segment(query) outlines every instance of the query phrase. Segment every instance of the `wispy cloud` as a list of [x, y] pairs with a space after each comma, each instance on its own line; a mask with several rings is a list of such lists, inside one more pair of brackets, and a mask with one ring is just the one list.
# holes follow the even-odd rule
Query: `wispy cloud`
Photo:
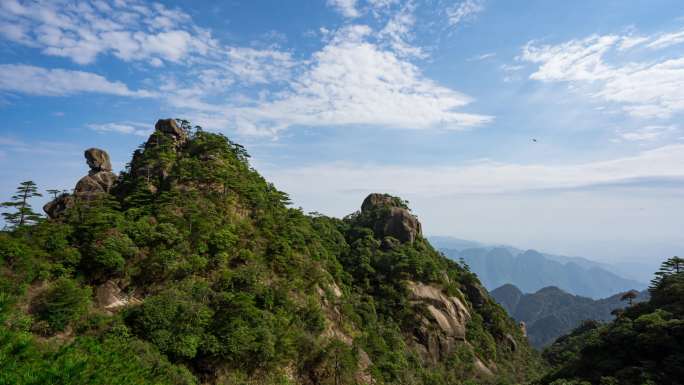
[[468, 61], [481, 61], [489, 59], [496, 57], [496, 53], [490, 52], [491, 53], [486, 53], [471, 57], [466, 60]]
[[484, 2], [481, 0], [464, 0], [446, 9], [446, 11], [449, 23], [453, 26], [455, 26], [469, 20], [472, 20], [476, 15], [484, 10]]
[[520, 60], [535, 64], [536, 68], [529, 78], [545, 82], [569, 82], [585, 88], [590, 97], [620, 105], [624, 111], [635, 117], [646, 118], [669, 118], [674, 114], [684, 111], [684, 56], [679, 55], [640, 62], [626, 61], [620, 62], [620, 58], [612, 58], [610, 63], [606, 58], [609, 53], [627, 52], [632, 48], [647, 41], [653, 41], [648, 46], [663, 47], [662, 40], [665, 35], [643, 38], [625, 45], [626, 37], [617, 35], [596, 35], [555, 45], [539, 45], [535, 42], [530, 42], [524, 47]]
[[346, 18], [355, 18], [360, 16], [361, 12], [357, 8], [357, 0], [327, 0], [327, 4], [335, 9]]
[[291, 87], [273, 99], [258, 103], [252, 107], [233, 107], [226, 111], [226, 119], [237, 119], [232, 121], [239, 129], [254, 134], [274, 134], [286, 128], [297, 125], [310, 126], [369, 125], [403, 129], [424, 129], [429, 128], [462, 129], [487, 123], [493, 117], [456, 111], [471, 102], [471, 98], [456, 91], [443, 87], [424, 77], [416, 66], [404, 60], [392, 51], [384, 50], [368, 40], [372, 31], [368, 26], [356, 25], [341, 29], [328, 45], [314, 55], [308, 68], [291, 83]]
[[145, 137], [151, 134], [150, 124], [134, 122], [109, 122], [111, 123], [95, 124], [88, 124], [87, 127], [97, 132], [111, 132], [141, 136]]
[[265, 170], [277, 183], [279, 187], [294, 193], [305, 193], [301, 180], [307, 180], [306, 189], [316, 188], [312, 193], [335, 194], [351, 190], [371, 192], [377, 191], [425, 196], [447, 196], [453, 194], [488, 194], [509, 193], [549, 189], [564, 189], [583, 188], [600, 185], [624, 185], [630, 181], [643, 180], [667, 180], [675, 178], [681, 181], [684, 177], [684, 145], [668, 145], [632, 156], [586, 163], [560, 165], [503, 163], [485, 160], [457, 166], [435, 166], [423, 167], [368, 164], [334, 163], [273, 171]]
[[143, 90], [130, 90], [126, 84], [117, 81], [113, 82], [100, 75], [89, 72], [60, 69], [47, 69], [30, 65], [12, 64], [0, 64], [0, 90], [4, 91], [47, 96], [62, 96], [80, 93], [97, 93], [131, 97], [151, 97], [156, 95], [152, 92]]
[[44, 54], [69, 58], [79, 64], [93, 63], [99, 55], [110, 54], [124, 61], [146, 61], [156, 66], [169, 62], [192, 60], [194, 55], [208, 56], [217, 47], [217, 43], [208, 31], [190, 23], [191, 17], [180, 10], [173, 10], [157, 3], [153, 4], [135, 0], [125, 2], [119, 1], [74, 2], [60, 1], [20, 2], [16, 0], [8, 0], [0, 3], [0, 32], [8, 39], [20, 44], [40, 48]]
[[684, 30], [668, 33], [659, 36], [653, 41], [647, 45], [650, 48], [658, 49], [665, 48], [675, 45], [680, 44], [684, 42]]
[[650, 125], [641, 128], [630, 130], [618, 130], [617, 134], [620, 139], [628, 141], [641, 142], [649, 142], [664, 138], [679, 131], [677, 125]]
[[[382, 13], [382, 26], [376, 30], [361, 24], [347, 25], [324, 33], [322, 48], [307, 57], [298, 57], [273, 45], [262, 49], [224, 44], [214, 38], [211, 31], [195, 24], [189, 15], [179, 10], [134, 0], [86, 4], [66, 2], [41, 3], [10, 1], [1, 3], [4, 11], [0, 21], [20, 26], [20, 30], [5, 33], [4, 37], [17, 43], [37, 48], [47, 55], [65, 56], [78, 64], [93, 63], [101, 56], [108, 55], [125, 62], [134, 62], [155, 75], [144, 83], [160, 88], [154, 92], [135, 89], [130, 85], [89, 72], [35, 67], [21, 64], [0, 65], [0, 90], [38, 95], [59, 96], [87, 92], [95, 92], [132, 97], [156, 96], [161, 102], [210, 129], [235, 130], [243, 134], [276, 136], [282, 131], [294, 126], [339, 126], [352, 125], [398, 129], [463, 129], [488, 123], [494, 118], [461, 110], [473, 101], [470, 97], [426, 77], [414, 61], [426, 57], [422, 48], [412, 43], [415, 22], [413, 2], [399, 4], [393, 0], [379, 0], [364, 3], [364, 7]], [[116, 122], [89, 126], [94, 130], [135, 134], [135, 126]], [[344, 11], [349, 18], [362, 14], [357, 1], [334, 1], [332, 5]], [[463, 9], [473, 11], [472, 4]]]

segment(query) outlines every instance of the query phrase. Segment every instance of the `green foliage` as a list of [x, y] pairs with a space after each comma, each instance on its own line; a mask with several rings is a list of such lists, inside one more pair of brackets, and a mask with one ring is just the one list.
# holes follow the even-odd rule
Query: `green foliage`
[[32, 181], [24, 181], [18, 186], [15, 195], [11, 196], [11, 201], [0, 203], [0, 207], [6, 207], [16, 210], [13, 212], [8, 212], [2, 213], [4, 220], [13, 227], [18, 227], [38, 222], [41, 218], [41, 216], [34, 212], [29, 202], [31, 198], [43, 196], [38, 192], [37, 185]]
[[149, 339], [162, 352], [176, 358], [186, 358], [190, 359], [196, 356], [200, 348], [206, 344], [207, 334], [205, 330], [211, 320], [213, 313], [205, 304], [178, 290], [169, 290], [147, 298], [142, 305], [131, 309], [126, 317], [133, 330], [138, 336]]
[[549, 362], [557, 368], [543, 379], [542, 383], [556, 383], [562, 379], [608, 384], [677, 383], [684, 375], [684, 347], [681, 343], [684, 338], [684, 272], [675, 257], [663, 263], [657, 282], [651, 289], [651, 301], [635, 304], [624, 311], [614, 322], [604, 325], [584, 325], [566, 337], [561, 338], [544, 353]]
[[171, 364], [150, 345], [138, 340], [109, 336], [98, 339], [91, 337], [79, 337], [74, 341], [55, 349], [46, 349], [29, 334], [22, 332], [13, 332], [0, 327], [0, 385], [41, 385], [45, 384], [60, 385], [82, 384], [97, 385], [141, 385], [145, 384], [166, 385], [192, 385], [197, 383], [193, 375], [184, 367]]
[[[515, 323], [482, 290], [476, 276], [434, 250], [424, 238], [404, 243], [390, 237], [380, 238], [373, 223], [386, 214], [387, 207], [361, 212], [341, 220], [288, 207], [289, 199], [250, 167], [246, 149], [223, 136], [205, 132], [186, 121], [178, 121], [188, 140], [178, 140], [157, 131], [137, 151], [112, 192], [89, 200], [74, 199], [74, 204], [59, 221], [49, 220], [0, 234], [0, 310], [13, 331], [3, 337], [24, 343], [30, 354], [0, 359], [0, 372], [15, 371], [5, 383], [34, 383], [32, 377], [47, 383], [133, 383], [192, 383], [196, 380], [180, 364], [187, 365], [209, 383], [260, 384], [287, 384], [293, 381], [342, 385], [356, 382], [362, 361], [377, 384], [406, 383], [440, 385], [463, 383], [473, 376], [475, 358], [497, 365], [500, 383], [522, 381], [535, 374], [537, 358], [523, 340]], [[417, 351], [413, 335], [422, 314], [409, 297], [408, 280], [428, 283], [465, 303], [472, 317], [467, 326], [469, 344], [460, 344], [453, 354], [436, 362], [426, 361]], [[111, 280], [143, 302], [112, 316], [95, 309], [87, 314], [90, 289]], [[72, 326], [74, 340], [60, 346], [48, 341], [44, 352], [25, 331], [32, 321], [31, 331], [49, 333]], [[35, 320], [23, 313], [21, 303], [27, 300], [27, 288], [35, 290], [41, 278], [54, 282], [32, 302]], [[520, 348], [514, 352], [502, 342], [505, 335], [514, 335]], [[407, 208], [407, 202], [391, 196], [394, 205]]]
[[32, 312], [36, 315], [37, 319], [47, 322], [52, 331], [62, 331], [72, 321], [78, 318], [86, 313], [90, 301], [91, 291], [89, 287], [82, 288], [73, 280], [66, 278], [61, 278], [54, 282], [44, 291], [35, 297], [31, 304]]

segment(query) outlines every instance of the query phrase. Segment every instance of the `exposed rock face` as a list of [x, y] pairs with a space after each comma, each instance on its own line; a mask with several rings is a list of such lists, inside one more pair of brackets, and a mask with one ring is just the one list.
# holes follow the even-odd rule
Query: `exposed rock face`
[[362, 211], [368, 211], [376, 208], [385, 206], [388, 207], [394, 207], [398, 206], [397, 202], [397, 198], [391, 196], [387, 194], [371, 193], [364, 200], [361, 207]]
[[43, 208], [49, 218], [57, 218], [62, 216], [69, 208], [73, 207], [74, 201], [73, 196], [67, 193], [65, 193], [58, 196], [53, 200], [44, 205]]
[[112, 171], [112, 168], [109, 156], [107, 152], [103, 150], [95, 148], [90, 148], [85, 151], [85, 155], [86, 161], [91, 170], [91, 173], [94, 173], [104, 171]]
[[98, 306], [103, 309], [110, 312], [115, 312], [130, 304], [138, 304], [142, 302], [139, 299], [132, 296], [128, 296], [122, 292], [121, 288], [112, 280], [109, 280], [96, 288], [96, 297]]
[[421, 307], [426, 310], [420, 321], [420, 325], [414, 332], [418, 346], [425, 360], [434, 363], [446, 358], [454, 349], [458, 343], [465, 343], [466, 331], [466, 325], [471, 316], [467, 308], [459, 298], [447, 296], [437, 287], [417, 282], [408, 281], [407, 287], [410, 293], [411, 302], [413, 306]]
[[362, 212], [368, 212], [376, 210], [383, 210], [380, 217], [374, 226], [374, 231], [379, 238], [390, 236], [395, 238], [402, 242], [414, 242], [417, 237], [422, 235], [421, 225], [417, 218], [406, 208], [401, 206], [401, 199], [384, 194], [371, 193], [362, 204]]
[[520, 321], [519, 326], [521, 331], [523, 335], [523, 336], [527, 337], [527, 332], [526, 323], [524, 321]]
[[155, 131], [170, 137], [174, 138], [175, 143], [179, 144], [185, 142], [187, 139], [187, 133], [182, 129], [178, 125], [175, 119], [159, 119], [155, 125]]
[[90, 168], [89, 173], [78, 181], [74, 189], [73, 195], [69, 194], [62, 194], [52, 201], [46, 204], [43, 208], [49, 218], [57, 218], [63, 215], [67, 209], [73, 206], [75, 198], [90, 200], [101, 194], [109, 193], [117, 180], [117, 176], [113, 173], [110, 158], [106, 151], [95, 148], [89, 148], [84, 153], [86, 162]]
[[106, 151], [95, 148], [91, 148], [83, 152], [87, 163], [90, 168], [89, 173], [78, 181], [74, 190], [74, 194], [78, 197], [88, 199], [93, 197], [98, 194], [107, 193], [110, 191], [118, 177], [113, 173], [109, 156]]

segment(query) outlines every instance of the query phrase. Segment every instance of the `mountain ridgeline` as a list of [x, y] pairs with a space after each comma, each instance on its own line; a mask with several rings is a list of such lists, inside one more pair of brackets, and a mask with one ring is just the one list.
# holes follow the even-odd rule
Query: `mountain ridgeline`
[[90, 172], [77, 183], [73, 194], [62, 194], [44, 207], [50, 219], [21, 223], [0, 234], [0, 384], [488, 384], [511, 384], [529, 381], [542, 372], [544, 365], [517, 325], [483, 288], [475, 274], [438, 253], [422, 235], [420, 223], [402, 199], [383, 194], [369, 194], [358, 211], [342, 219], [306, 214], [289, 206], [288, 196], [263, 179], [249, 164], [246, 149], [221, 135], [206, 132], [186, 121], [159, 120], [152, 135], [134, 154], [126, 169], [119, 175], [113, 174], [107, 153], [96, 148], [85, 151]]
[[581, 325], [584, 321], [589, 320], [605, 322], [615, 318], [614, 311], [626, 307], [630, 303], [645, 301], [649, 296], [647, 291], [642, 291], [629, 300], [623, 299], [624, 293], [619, 293], [607, 298], [597, 300], [568, 293], [556, 287], [549, 287], [543, 288], [534, 293], [524, 293], [514, 285], [506, 284], [490, 292], [492, 297], [505, 308], [514, 319], [525, 323], [528, 339], [535, 348], [542, 348], [551, 344], [559, 337], [568, 333]]
[[442, 249], [445, 255], [454, 260], [463, 260], [490, 291], [505, 284], [513, 284], [525, 293], [532, 293], [545, 287], [554, 286], [573, 294], [596, 299], [603, 298], [632, 289], [641, 290], [647, 286], [637, 281], [621, 277], [603, 267], [585, 260], [568, 258], [564, 261], [560, 261], [557, 256], [540, 253], [534, 250], [519, 251], [508, 247], [477, 247], [458, 250], [454, 249]]

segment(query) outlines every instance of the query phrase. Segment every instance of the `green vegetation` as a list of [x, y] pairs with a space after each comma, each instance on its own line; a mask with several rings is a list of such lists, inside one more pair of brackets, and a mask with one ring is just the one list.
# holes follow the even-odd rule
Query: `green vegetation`
[[[138, 149], [111, 194], [75, 199], [62, 218], [23, 225], [0, 233], [0, 384], [78, 383], [99, 384], [285, 384], [306, 383], [344, 385], [368, 382], [371, 376], [376, 384], [464, 384], [478, 377], [477, 383], [514, 384], [534, 377], [542, 366], [516, 325], [481, 287], [475, 275], [440, 254], [420, 235], [413, 243], [380, 236], [373, 225], [387, 209], [366, 210], [339, 220], [289, 207], [289, 198], [251, 169], [245, 149], [221, 135], [208, 133], [180, 121], [185, 137], [178, 139], [157, 131]], [[445, 294], [461, 299], [472, 315], [466, 326], [468, 344], [456, 342], [457, 348], [432, 362], [421, 355], [414, 334], [426, 309], [412, 303], [406, 281], [420, 281], [442, 289]], [[141, 299], [120, 311], [106, 311], [94, 294], [106, 283], [122, 289], [121, 296]], [[494, 377], [478, 374], [476, 361], [496, 368]], [[400, 198], [391, 198], [400, 207], [408, 207]], [[435, 321], [428, 330], [439, 335]]]
[[585, 383], [616, 384], [679, 384], [684, 376], [684, 335], [684, 271], [681, 258], [673, 257], [664, 263], [650, 290], [651, 296], [650, 301], [635, 304], [619, 313], [616, 321], [606, 324], [589, 323], [582, 326], [569, 335], [562, 338], [544, 352], [544, 357], [556, 368], [541, 381], [546, 384]]
[[15, 209], [15, 212], [4, 212], [2, 215], [6, 223], [14, 227], [21, 226], [28, 224], [34, 223], [41, 219], [41, 216], [33, 211], [28, 199], [40, 196], [43, 194], [38, 193], [36, 184], [32, 181], [26, 181], [21, 183], [19, 187], [17, 187], [16, 193], [11, 197], [11, 201], [1, 203], [0, 207], [6, 207]]

